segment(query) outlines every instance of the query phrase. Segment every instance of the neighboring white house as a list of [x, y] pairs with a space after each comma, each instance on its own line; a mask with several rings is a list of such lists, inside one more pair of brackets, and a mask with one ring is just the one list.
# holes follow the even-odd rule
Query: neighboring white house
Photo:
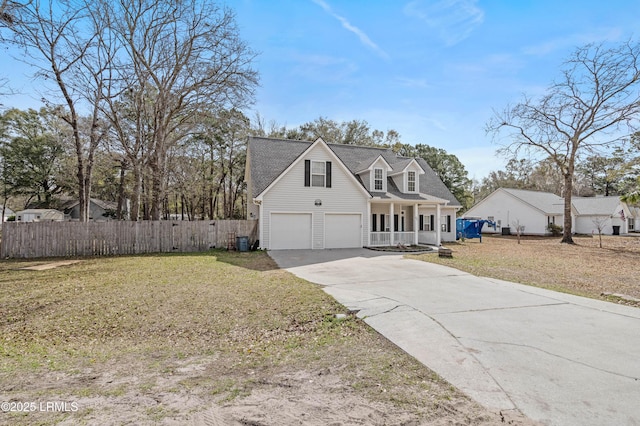
[[[484, 233], [496, 232], [501, 233], [503, 227], [511, 227], [511, 234], [515, 231], [516, 222], [523, 226], [523, 233], [531, 235], [549, 235], [549, 224], [563, 226], [564, 214], [564, 199], [552, 193], [504, 188], [499, 188], [466, 212], [465, 215], [471, 217], [479, 217], [496, 221], [498, 226], [495, 232], [492, 228], [484, 229]], [[616, 196], [610, 197], [574, 197], [572, 199], [572, 232], [578, 234], [598, 234], [598, 222], [602, 228], [603, 234], [612, 235], [616, 226], [619, 233], [637, 232], [640, 219], [638, 214], [640, 209], [629, 207]]]
[[634, 219], [630, 210], [624, 202], [622, 202], [618, 196], [609, 196], [607, 197], [576, 197], [572, 198], [574, 222], [573, 232], [577, 234], [599, 234], [598, 228], [600, 227], [603, 234], [609, 235], [629, 232], [629, 223], [633, 231]]
[[37, 222], [60, 221], [64, 221], [64, 213], [60, 211], [52, 209], [27, 209], [15, 213], [16, 221], [21, 222]]
[[259, 233], [260, 247], [267, 249], [320, 249], [424, 243], [438, 245], [443, 241], [455, 241], [455, 217], [460, 204], [424, 160], [397, 156], [391, 150], [353, 145], [327, 144], [320, 138], [314, 142], [252, 137], [249, 141], [245, 175], [248, 197], [248, 219], [259, 219]]
[[6, 207], [5, 210], [3, 220], [3, 222], [6, 222], [8, 218], [15, 215], [14, 211], [12, 210], [8, 207]]
[[497, 225], [495, 230], [491, 227], [486, 227], [482, 233], [504, 233], [503, 228], [509, 228], [508, 232], [515, 233], [517, 225], [521, 226], [522, 232], [531, 235], [547, 235], [549, 224], [555, 224], [562, 227], [564, 202], [563, 198], [551, 193], [505, 188], [499, 188], [470, 209], [464, 215], [468, 217], [479, 217], [495, 221]]
[[627, 222], [627, 232], [640, 232], [640, 206], [631, 206], [627, 205], [628, 211], [629, 209], [629, 214], [626, 218]]
[[[104, 221], [112, 219], [115, 217], [115, 213], [117, 209], [117, 203], [113, 202], [105, 201], [94, 198], [91, 198], [89, 205], [89, 220]], [[80, 216], [79, 200], [67, 200], [60, 208], [70, 220], [79, 220]]]

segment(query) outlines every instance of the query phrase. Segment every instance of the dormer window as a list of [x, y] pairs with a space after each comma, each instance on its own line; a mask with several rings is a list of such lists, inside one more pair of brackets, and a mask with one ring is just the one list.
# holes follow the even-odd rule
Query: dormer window
[[374, 190], [377, 191], [382, 191], [383, 189], [383, 169], [379, 168], [375, 168], [374, 171]]
[[414, 171], [408, 171], [407, 174], [407, 188], [408, 192], [415, 192], [416, 190], [416, 172]]

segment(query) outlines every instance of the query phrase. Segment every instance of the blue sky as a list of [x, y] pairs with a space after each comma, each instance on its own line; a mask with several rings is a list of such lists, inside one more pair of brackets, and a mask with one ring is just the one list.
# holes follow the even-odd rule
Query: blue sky
[[[403, 143], [421, 143], [442, 148], [458, 156], [473, 178], [482, 179], [489, 171], [501, 168], [506, 160], [495, 156], [496, 147], [483, 129], [493, 110], [518, 101], [523, 93], [530, 95], [540, 94], [558, 74], [561, 63], [575, 47], [591, 42], [622, 41], [639, 36], [640, 0], [579, 1], [569, 0], [419, 0], [413, 1], [338, 0], [228, 0], [226, 4], [234, 9], [242, 37], [259, 55], [255, 64], [260, 73], [261, 83], [250, 117], [257, 111], [266, 120], [293, 127], [322, 116], [339, 121], [366, 120], [373, 129], [395, 129], [401, 134]], [[5, 106], [39, 107], [38, 97], [4, 99]], [[3, 74], [17, 80], [22, 68], [9, 65], [8, 59], [2, 67]]]

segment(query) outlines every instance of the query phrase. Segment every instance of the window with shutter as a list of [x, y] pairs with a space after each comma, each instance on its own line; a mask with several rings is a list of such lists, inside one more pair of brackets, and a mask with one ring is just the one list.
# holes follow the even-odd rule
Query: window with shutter
[[331, 188], [331, 170], [332, 170], [330, 161], [325, 162], [319, 161], [305, 160], [305, 186], [318, 187], [324, 187]]

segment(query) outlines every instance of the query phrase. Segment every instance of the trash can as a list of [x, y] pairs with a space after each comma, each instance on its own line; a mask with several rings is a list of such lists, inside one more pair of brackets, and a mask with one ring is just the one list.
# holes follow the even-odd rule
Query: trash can
[[615, 226], [614, 224], [613, 229], [613, 235], [620, 235], [620, 226]]
[[236, 237], [236, 250], [240, 251], [241, 252], [247, 252], [249, 249], [249, 241], [248, 236], [238, 236], [240, 237]]
[[502, 230], [502, 235], [511, 235], [510, 227], [502, 227], [501, 232]]

